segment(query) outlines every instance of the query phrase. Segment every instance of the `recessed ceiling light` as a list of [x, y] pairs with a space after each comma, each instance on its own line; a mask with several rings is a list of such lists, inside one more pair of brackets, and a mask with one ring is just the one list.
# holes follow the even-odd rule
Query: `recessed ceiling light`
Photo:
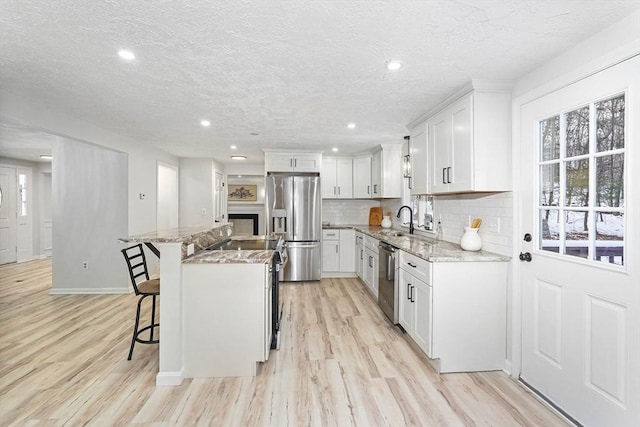
[[46, 154], [41, 154], [40, 157], [41, 159], [46, 160], [52, 160], [52, 155]]
[[231, 156], [231, 159], [236, 160], [245, 160], [248, 158], [245, 156]]
[[237, 175], [237, 178], [242, 178], [242, 175]]
[[118, 54], [122, 60], [131, 61], [135, 59], [135, 57], [134, 53], [128, 50], [120, 50], [119, 49]]
[[346, 126], [350, 129], [354, 129], [356, 126], [356, 124], [354, 123], [350, 123]]
[[209, 120], [201, 120], [200, 125], [201, 123], [201, 126], [205, 127], [209, 127], [211, 124]]
[[238, 146], [232, 145], [231, 144], [230, 149], [234, 150], [238, 148], [236, 147]]
[[336, 147], [332, 148], [333, 153], [334, 152], [337, 152], [339, 150], [337, 149], [339, 148]]
[[401, 62], [395, 60], [391, 60], [386, 63], [387, 69], [393, 71], [398, 70], [403, 67]]

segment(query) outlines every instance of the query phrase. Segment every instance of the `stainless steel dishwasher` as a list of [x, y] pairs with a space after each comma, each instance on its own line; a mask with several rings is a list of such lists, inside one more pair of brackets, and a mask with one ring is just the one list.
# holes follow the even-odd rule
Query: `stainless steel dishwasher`
[[378, 304], [387, 317], [391, 320], [393, 324], [397, 324], [399, 320], [398, 309], [398, 289], [396, 285], [396, 254], [397, 248], [385, 243], [380, 242], [378, 246], [379, 250], [378, 279]]

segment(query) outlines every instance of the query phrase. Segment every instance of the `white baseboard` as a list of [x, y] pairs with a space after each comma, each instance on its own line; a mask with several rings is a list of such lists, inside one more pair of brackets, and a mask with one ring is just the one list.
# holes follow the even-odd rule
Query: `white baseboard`
[[511, 376], [512, 371], [512, 367], [511, 362], [510, 360], [505, 359], [504, 369], [503, 370], [507, 375]]
[[118, 287], [116, 288], [52, 288], [49, 293], [51, 295], [89, 295], [98, 294], [96, 295], [105, 294], [127, 294], [131, 293], [130, 287]]
[[183, 380], [183, 371], [179, 371], [175, 372], [159, 372], [156, 377], [156, 386], [177, 386], [181, 384]]
[[356, 273], [354, 272], [322, 272], [322, 278], [353, 278], [357, 277]]

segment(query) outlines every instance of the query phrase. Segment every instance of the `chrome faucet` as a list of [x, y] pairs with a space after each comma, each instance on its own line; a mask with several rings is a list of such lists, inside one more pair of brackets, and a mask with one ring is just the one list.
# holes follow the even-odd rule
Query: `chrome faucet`
[[397, 217], [398, 218], [400, 218], [401, 211], [405, 208], [409, 209], [410, 214], [409, 233], [410, 234], [414, 234], [413, 214], [412, 208], [410, 206], [404, 205], [398, 210]]

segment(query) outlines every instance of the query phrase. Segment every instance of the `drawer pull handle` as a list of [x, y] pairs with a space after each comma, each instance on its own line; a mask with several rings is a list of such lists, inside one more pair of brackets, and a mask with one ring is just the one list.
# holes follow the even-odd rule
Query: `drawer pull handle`
[[407, 264], [412, 267], [415, 268], [418, 266], [410, 262], [407, 263]]

